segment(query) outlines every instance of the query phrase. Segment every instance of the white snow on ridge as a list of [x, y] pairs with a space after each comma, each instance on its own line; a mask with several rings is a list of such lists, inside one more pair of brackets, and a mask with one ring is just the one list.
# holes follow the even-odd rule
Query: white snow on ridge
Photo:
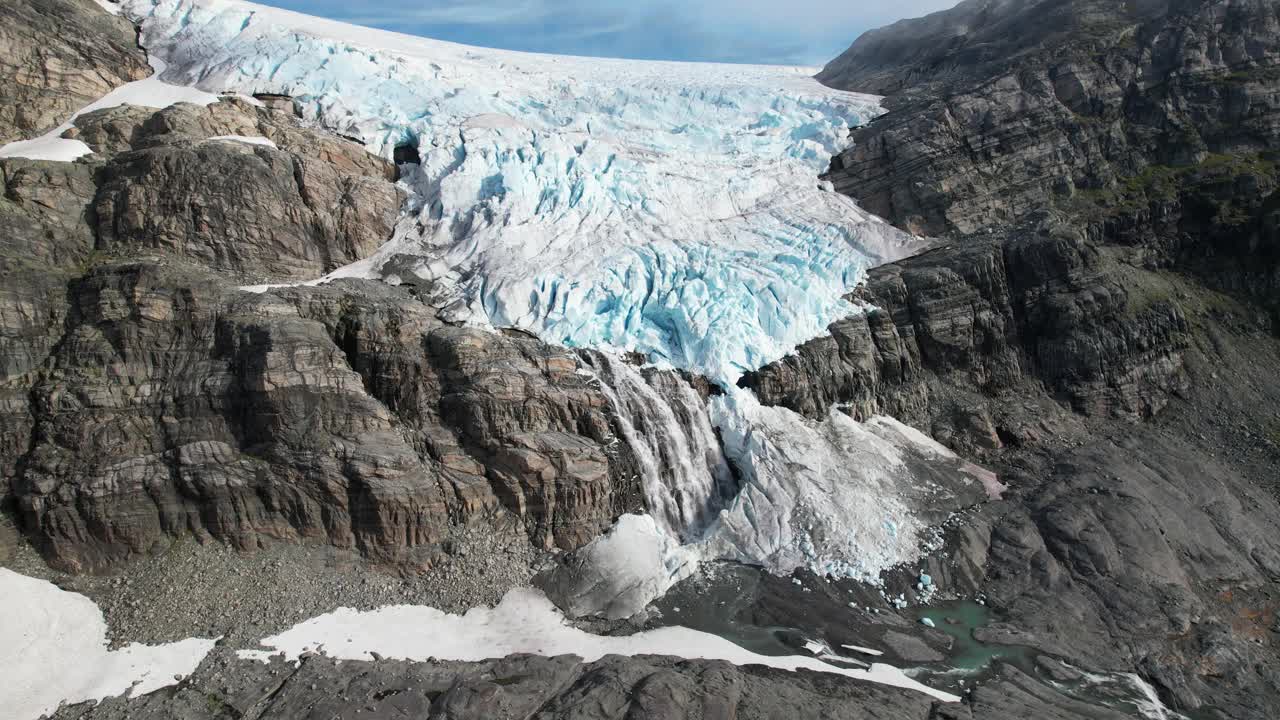
[[31, 159], [70, 162], [90, 153], [92, 149], [81, 140], [61, 138], [62, 134], [72, 127], [76, 118], [89, 112], [126, 105], [133, 105], [160, 109], [181, 102], [205, 105], [218, 101], [218, 96], [190, 87], [170, 84], [159, 78], [166, 68], [165, 62], [151, 55], [149, 60], [154, 72], [145, 79], [125, 84], [78, 111], [64, 123], [41, 137], [23, 141], [16, 141], [0, 147], [0, 158], [14, 157]]
[[106, 627], [101, 611], [87, 596], [61, 590], [47, 581], [33, 579], [0, 567], [0, 681], [0, 707], [10, 720], [31, 720], [56, 710], [61, 703], [72, 704], [123, 695], [139, 697], [176, 683], [175, 677], [192, 674], [217, 641], [190, 639], [162, 646], [131, 645], [115, 651], [107, 650]]
[[337, 659], [370, 660], [374, 652], [385, 658], [420, 661], [430, 658], [470, 662], [519, 654], [533, 654], [551, 657], [573, 654], [590, 663], [607, 655], [662, 655], [693, 659], [719, 659], [738, 665], [763, 665], [791, 671], [804, 670], [841, 675], [865, 681], [922, 692], [945, 702], [959, 702], [959, 697], [927, 687], [890, 665], [877, 663], [866, 669], [847, 669], [805, 656], [773, 657], [756, 654], [717, 636], [681, 627], [666, 627], [629, 636], [596, 636], [568, 625], [553, 604], [537, 590], [518, 589], [510, 591], [496, 608], [475, 608], [460, 616], [421, 606], [396, 606], [365, 613], [344, 608], [304, 622], [261, 643], [272, 649], [239, 651], [242, 658], [266, 660], [279, 652], [292, 661], [309, 651], [321, 651]]
[[[232, 0], [125, 0], [126, 13], [142, 20], [144, 45], [171, 63], [165, 78], [214, 91], [271, 92], [293, 95], [309, 118], [366, 142], [371, 151], [390, 157], [397, 144], [416, 145], [423, 163], [406, 179], [418, 196], [395, 239], [374, 257], [332, 275], [408, 279], [407, 274], [439, 281], [440, 302], [456, 318], [483, 325], [523, 328], [555, 344], [646, 352], [652, 359], [731, 382], [743, 371], [777, 359], [856, 308], [841, 299], [870, 265], [907, 254], [919, 243], [860, 211], [849, 198], [821, 189], [816, 177], [845, 142], [848, 129], [880, 113], [877, 97], [828, 90], [809, 77], [810, 69], [612, 60], [541, 55], [482, 49], [346, 25]], [[383, 266], [398, 254], [394, 269]]]
[[223, 135], [211, 137], [205, 141], [230, 141], [243, 143], [247, 144], [264, 146], [273, 148], [277, 148], [276, 143], [268, 138], [260, 136]]

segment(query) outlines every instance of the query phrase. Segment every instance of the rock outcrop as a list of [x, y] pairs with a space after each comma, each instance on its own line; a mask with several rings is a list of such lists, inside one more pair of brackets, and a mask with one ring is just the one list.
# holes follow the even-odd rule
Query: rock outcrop
[[[1174, 710], [1211, 718], [1264, 718], [1280, 701], [1275, 625], [1280, 608], [1279, 348], [1275, 337], [1280, 203], [1276, 201], [1278, 9], [1266, 1], [969, 0], [950, 12], [867, 35], [821, 76], [844, 87], [890, 93], [889, 114], [854, 135], [855, 146], [833, 162], [830, 181], [905, 229], [946, 236], [934, 251], [875, 270], [852, 299], [874, 307], [742, 381], [764, 401], [819, 418], [836, 405], [859, 417], [890, 413], [998, 472], [1009, 488], [1000, 501], [969, 508], [942, 525], [947, 544], [924, 563], [937, 585], [962, 596], [984, 593], [998, 620], [979, 639], [1034, 647], [1091, 668], [1140, 673]], [[0, 557], [19, 531], [55, 566], [79, 572], [110, 569], [185, 535], [251, 549], [278, 540], [350, 547], [379, 562], [425, 567], [454, 535], [516, 528], [541, 548], [578, 548], [643, 501], [638, 468], [592, 355], [549, 346], [521, 333], [487, 333], [442, 322], [423, 288], [357, 280], [248, 293], [240, 285], [307, 280], [368, 255], [393, 232], [401, 201], [394, 166], [341, 139], [300, 124], [287, 97], [268, 97], [263, 108], [238, 100], [155, 111], [124, 107], [85, 115], [74, 131], [95, 153], [73, 164], [0, 159]], [[193, 679], [160, 693], [61, 712], [94, 717], [244, 717], [407, 713], [435, 717], [729, 717], [1114, 718], [1115, 710], [1066, 698], [1029, 674], [1004, 664], [959, 705], [826, 677], [658, 658], [514, 658], [477, 664], [343, 663], [308, 656], [297, 668], [237, 662], [227, 647]], [[780, 590], [745, 601], [732, 619], [764, 628], [799, 624], [831, 643], [852, 642], [849, 613], [873, 606], [894, 627], [891, 660], [930, 662], [942, 647], [917, 641], [879, 593], [848, 583], [768, 578]], [[119, 73], [90, 79], [104, 88], [133, 77], [111, 41], [77, 56], [78, 28], [101, 22], [109, 36], [124, 27], [89, 2], [22, 0], [8, 14], [63, 7], [71, 18], [51, 68], [83, 60]], [[917, 566], [888, 574], [890, 589], [916, 599]], [[71, 104], [76, 84], [51, 76], [49, 100]], [[31, 132], [62, 111], [30, 109]], [[690, 380], [649, 371], [651, 389]]]
[[404, 291], [367, 280], [256, 295], [235, 290], [208, 273], [150, 261], [103, 264], [71, 283], [65, 330], [31, 389], [29, 449], [20, 455], [14, 488], [25, 531], [54, 564], [79, 570], [102, 569], [186, 532], [251, 548], [267, 538], [318, 539], [386, 561], [423, 563], [453, 529], [506, 511], [526, 522], [532, 539], [544, 546], [574, 547], [593, 537], [639, 498], [625, 456], [614, 450], [609, 401], [578, 371], [578, 357], [532, 340], [450, 327], [435, 319], [433, 310]]
[[605, 719], [646, 718], [656, 720], [809, 717], [855, 720], [866, 718], [928, 718], [932, 704], [927, 697], [869, 684], [832, 682], [832, 678], [812, 673], [793, 673], [755, 666], [736, 667], [724, 662], [611, 656], [587, 665], [572, 657], [545, 658], [526, 655], [478, 663], [340, 662], [319, 656], [306, 659], [296, 668], [278, 662], [271, 665], [230, 660], [231, 667], [217, 674], [212, 670], [193, 681], [134, 700], [108, 700], [94, 707], [67, 708], [55, 717], [109, 719], [266, 717], [303, 720], [324, 712], [329, 717], [413, 717], [476, 720], [511, 717]]
[[[391, 236], [405, 195], [393, 184], [395, 168], [353, 143], [300, 127], [293, 117], [231, 98], [205, 108], [180, 104], [153, 114], [129, 106], [89, 114], [78, 122], [79, 138], [110, 159], [102, 172], [93, 208], [99, 250], [110, 255], [154, 249], [250, 280], [271, 281], [309, 280], [369, 255]], [[230, 138], [267, 138], [274, 146], [252, 143]]]
[[[982, 590], [1003, 621], [982, 633], [982, 640], [1032, 646], [1079, 662], [1142, 675], [1171, 709], [1207, 717], [1260, 718], [1277, 702], [1280, 661], [1271, 627], [1277, 610], [1276, 473], [1276, 361], [1276, 245], [1277, 7], [1267, 2], [1054, 2], [986, 0], [866, 35], [821, 75], [843, 88], [888, 92], [888, 114], [853, 134], [854, 147], [833, 161], [829, 180], [902, 228], [941, 236], [937, 250], [874, 271], [855, 297], [875, 307], [865, 315], [844, 320], [785, 360], [743, 378], [761, 397], [811, 415], [837, 402], [856, 415], [893, 413], [1000, 473], [1011, 489], [1002, 502], [976, 509], [951, 536], [946, 558], [930, 570], [946, 586]], [[999, 706], [1010, 701], [987, 688], [974, 693], [971, 708]]]
[[1088, 415], [1150, 418], [1187, 385], [1182, 358], [1191, 330], [1181, 307], [1168, 299], [1140, 295], [1134, 281], [1144, 273], [1120, 262], [1067, 227], [1053, 226], [1004, 239], [982, 238], [951, 244], [904, 261], [874, 269], [865, 285], [852, 298], [875, 308], [831, 325], [830, 335], [806, 343], [796, 354], [744, 377], [741, 383], [756, 390], [762, 400], [817, 417], [838, 403], [858, 417], [888, 414], [912, 422], [959, 449], [998, 448], [1011, 439], [1035, 433], [1035, 427], [995, 422], [1009, 393], [1027, 385], [1039, 386], [1077, 411]]
[[6, 3], [0, 9], [0, 144], [42, 134], [57, 127], [75, 112], [123, 84], [145, 78], [151, 74], [144, 52], [137, 46], [136, 29], [127, 19], [107, 12], [92, 0], [23, 0]]
[[1118, 3], [1107, 0], [1022, 0], [1006, 2], [970, 0], [947, 12], [867, 34], [819, 76], [839, 88], [893, 93], [887, 102], [892, 112], [854, 134], [852, 148], [833, 160], [829, 180], [868, 209], [921, 234], [969, 233], [1017, 224], [1048, 208], [1090, 207], [1081, 217], [1117, 207], [1106, 198], [1178, 169], [1190, 169], [1224, 155], [1243, 156], [1273, 151], [1280, 131], [1280, 65], [1280, 10], [1269, 0], [1222, 3], [1193, 0]]
[[610, 404], [577, 355], [521, 335], [504, 336], [447, 326], [413, 289], [355, 280], [324, 288], [283, 288], [258, 296], [236, 285], [309, 280], [370, 254], [392, 235], [404, 196], [394, 183], [396, 168], [354, 143], [302, 125], [292, 113], [229, 98], [206, 107], [180, 104], [160, 111], [124, 106], [79, 117], [74, 133], [95, 152], [77, 164], [0, 159], [5, 244], [0, 255], [0, 468], [6, 525], [18, 525], [55, 565], [80, 571], [102, 570], [188, 533], [249, 549], [270, 539], [319, 540], [392, 563], [429, 564], [444, 540], [466, 526], [509, 514], [539, 546], [573, 548], [589, 541], [623, 512], [641, 508], [639, 481], [625, 443], [618, 443]]

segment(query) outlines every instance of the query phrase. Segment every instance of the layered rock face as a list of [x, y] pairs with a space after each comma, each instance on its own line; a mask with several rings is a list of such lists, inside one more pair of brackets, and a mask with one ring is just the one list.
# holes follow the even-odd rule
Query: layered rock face
[[58, 126], [74, 112], [127, 82], [143, 79], [151, 73], [144, 54], [137, 46], [136, 30], [127, 19], [104, 12], [91, 0], [24, 0], [20, 2], [7, 2], [0, 9], [0, 144], [41, 134]]
[[[370, 254], [390, 236], [403, 202], [403, 192], [394, 186], [395, 168], [355, 144], [323, 133], [304, 131], [286, 114], [251, 107], [241, 100], [231, 99], [203, 108], [183, 104], [155, 113], [128, 106], [91, 114], [78, 122], [79, 138], [99, 153], [116, 153], [106, 169], [93, 206], [100, 252], [157, 250], [250, 280], [279, 281], [312, 279]], [[273, 147], [216, 137], [262, 137], [275, 143]]]
[[1280, 128], [1280, 96], [1277, 92], [1280, 20], [1275, 4], [1264, 0], [1219, 3], [1196, 0], [1126, 3], [1099, 0], [994, 2], [973, 0], [924, 20], [904, 22], [864, 36], [818, 77], [840, 88], [892, 93], [889, 115], [854, 134], [854, 146], [834, 160], [829, 179], [869, 210], [922, 234], [964, 233], [1017, 224], [1048, 208], [1071, 209], [1082, 202], [1109, 213], [1126, 209], [1109, 196], [1147, 187], [1157, 175], [1215, 162], [1223, 155], [1269, 153]]
[[[617, 444], [609, 400], [580, 368], [584, 359], [521, 335], [504, 336], [446, 326], [412, 288], [361, 281], [252, 294], [236, 284], [310, 279], [368, 255], [392, 234], [403, 198], [394, 167], [353, 143], [299, 125], [286, 104], [275, 110], [231, 98], [209, 106], [177, 105], [158, 112], [129, 106], [87, 114], [74, 132], [96, 152], [84, 163], [0, 160], [5, 228], [0, 343], [0, 437], [5, 509], [54, 565], [81, 571], [101, 570], [186, 533], [252, 548], [269, 538], [317, 539], [385, 561], [424, 564], [451, 533], [469, 524], [512, 518], [540, 546], [578, 547], [600, 532], [620, 513], [641, 508], [639, 482], [624, 444]], [[267, 138], [272, 144], [255, 144], [225, 137]]]
[[575, 546], [596, 535], [627, 505], [625, 461], [604, 449], [613, 439], [606, 398], [577, 373], [578, 358], [531, 341], [442, 326], [427, 306], [402, 292], [363, 280], [332, 288], [282, 291], [258, 297], [231, 289], [206, 273], [152, 263], [104, 264], [70, 285], [65, 333], [31, 391], [33, 427], [14, 487], [25, 530], [55, 564], [81, 570], [102, 569], [178, 534], [195, 533], [251, 548], [265, 538], [316, 538], [387, 561], [429, 562], [429, 551], [458, 525], [490, 519], [504, 509], [526, 522], [531, 537], [543, 545]]
[[[1000, 404], [988, 399], [1029, 383], [1039, 383], [1078, 412], [1091, 415], [1143, 418], [1156, 414], [1186, 383], [1182, 359], [1190, 328], [1181, 308], [1172, 302], [1131, 296], [1133, 271], [1065, 226], [1001, 240], [986, 238], [957, 243], [872, 271], [867, 283], [854, 297], [875, 309], [831, 325], [831, 335], [806, 343], [796, 354], [743, 378], [767, 402], [786, 406], [811, 416], [819, 416], [834, 404], [846, 404], [860, 418], [884, 413], [910, 421], [961, 448], [1001, 448], [1003, 437], [1017, 437], [1036, 432], [1030, 427], [996, 427], [991, 419]], [[951, 390], [961, 391], [962, 398], [948, 397]]]

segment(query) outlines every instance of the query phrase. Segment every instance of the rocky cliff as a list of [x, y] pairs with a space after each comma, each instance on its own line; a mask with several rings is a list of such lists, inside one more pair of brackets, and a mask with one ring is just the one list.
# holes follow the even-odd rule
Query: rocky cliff
[[839, 87], [889, 93], [890, 114], [855, 134], [853, 147], [833, 161], [830, 179], [869, 209], [923, 234], [970, 233], [1016, 224], [1050, 209], [1090, 215], [1129, 215], [1149, 207], [1148, 201], [1176, 199], [1177, 191], [1164, 179], [1224, 168], [1226, 157], [1253, 160], [1247, 167], [1230, 167], [1241, 181], [1259, 186], [1234, 214], [1231, 221], [1251, 222], [1259, 204], [1251, 195], [1267, 195], [1274, 181], [1270, 158], [1280, 121], [1276, 84], [1280, 9], [1265, 0], [1220, 3], [1195, 0], [1129, 3], [1048, 0], [1000, 2], [970, 0], [952, 10], [867, 34], [818, 77]]
[[[452, 532], [510, 515], [539, 546], [573, 548], [600, 533], [620, 512], [641, 507], [638, 479], [626, 450], [618, 448], [609, 401], [579, 368], [590, 360], [520, 335], [504, 336], [447, 326], [410, 288], [358, 281], [253, 294], [238, 285], [309, 279], [366, 256], [391, 236], [404, 195], [393, 183], [398, 170], [352, 142], [300, 124], [287, 101], [261, 107], [232, 97], [205, 107], [180, 104], [158, 112], [129, 106], [85, 114], [71, 132], [95, 152], [76, 164], [0, 159], [4, 243], [0, 248], [0, 436], [6, 525], [17, 526], [57, 566], [80, 571], [102, 570], [189, 533], [249, 548], [269, 539], [318, 540], [391, 562], [428, 565]], [[117, 24], [97, 7], [66, 9], [72, 22]], [[70, 35], [75, 55], [88, 52], [89, 36]], [[53, 5], [23, 2], [24, 12], [54, 12]], [[120, 68], [91, 54], [86, 61]]]
[[92, 0], [50, 0], [46, 2], [7, 2], [0, 9], [0, 144], [41, 134], [57, 127], [74, 112], [103, 96], [112, 89], [127, 82], [144, 78], [150, 74], [144, 53], [137, 47], [136, 30], [127, 19], [106, 13]]
[[[923, 564], [950, 593], [985, 596], [997, 619], [979, 639], [1032, 648], [1039, 668], [1053, 656], [1085, 668], [1140, 675], [1173, 710], [1206, 718], [1266, 718], [1279, 701], [1280, 523], [1280, 345], [1274, 336], [1277, 281], [1277, 7], [1261, 0], [1102, 3], [1089, 0], [969, 0], [952, 11], [867, 34], [821, 75], [837, 86], [888, 93], [889, 114], [856, 133], [828, 179], [901, 227], [942, 236], [933, 251], [877, 269], [850, 299], [872, 307], [741, 381], [765, 402], [819, 419], [838, 406], [856, 417], [893, 414], [999, 474], [1009, 488], [1001, 501], [965, 509], [944, 525], [945, 542]], [[23, 536], [55, 567], [80, 573], [116, 570], [190, 536], [251, 550], [280, 541], [345, 549], [402, 571], [453, 563], [459, 574], [486, 572], [490, 564], [465, 565], [454, 537], [514, 535], [540, 548], [576, 549], [625, 512], [643, 509], [639, 462], [620, 437], [645, 419], [623, 418], [600, 383], [602, 358], [511, 333], [479, 332], [439, 320], [429, 288], [356, 280], [247, 293], [242, 286], [304, 281], [366, 256], [394, 232], [403, 198], [395, 166], [297, 118], [287, 97], [152, 110], [126, 107], [86, 114], [71, 132], [95, 153], [72, 164], [0, 159], [0, 557]], [[60, 711], [64, 717], [289, 717], [418, 714], [434, 717], [717, 717], [1122, 718], [1131, 712], [1071, 698], [1027, 669], [997, 663], [960, 705], [820, 676], [657, 658], [578, 661], [522, 657], [476, 664], [343, 663], [308, 656], [298, 668], [236, 661], [228, 645], [191, 680], [158, 694]], [[8, 72], [41, 101], [0, 101], [13, 112], [19, 136], [53, 126], [77, 100], [146, 72], [128, 25], [85, 0], [22, 0], [0, 11], [22, 18], [6, 31], [41, 45], [40, 67], [93, 67], [31, 84], [26, 64]], [[795, 627], [829, 643], [858, 642], [850, 618], [895, 641], [887, 660], [931, 663], [950, 642], [897, 614], [876, 590], [806, 576], [766, 578], [710, 610], [719, 619], [760, 628]], [[159, 581], [132, 592], [107, 579], [115, 603], [154, 640], [162, 606], [188, 589]], [[204, 609], [258, 594], [234, 556], [231, 585], [205, 584]], [[889, 589], [923, 601], [915, 566], [889, 576]], [[267, 570], [291, 617], [299, 611], [290, 571]], [[648, 370], [650, 387], [711, 389], [704, 382]], [[175, 638], [213, 628], [202, 616], [181, 626]], [[50, 13], [58, 13], [68, 30], [49, 40]], [[692, 608], [706, 587], [677, 588]], [[339, 587], [335, 604], [363, 591]]]
[[1277, 493], [1276, 394], [1276, 213], [1277, 5], [1267, 2], [1025, 2], [963, 2], [955, 9], [867, 34], [819, 77], [842, 88], [887, 92], [888, 114], [853, 133], [853, 147], [834, 160], [828, 178], [867, 207], [912, 231], [940, 236], [936, 250], [876, 270], [854, 297], [875, 307], [864, 316], [839, 322], [792, 357], [743, 378], [761, 397], [812, 415], [837, 402], [856, 415], [892, 412], [999, 471], [1013, 488], [1006, 505], [978, 510], [941, 573], [983, 587], [1008, 624], [990, 635], [1137, 670], [1175, 710], [1211, 717], [1262, 717], [1275, 702], [1278, 654], [1271, 626], [1277, 606], [1274, 524]]

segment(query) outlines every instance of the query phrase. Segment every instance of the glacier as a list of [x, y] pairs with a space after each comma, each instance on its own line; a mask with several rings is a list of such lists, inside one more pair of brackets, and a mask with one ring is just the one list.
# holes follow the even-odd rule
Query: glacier
[[[915, 253], [928, 242], [895, 229], [817, 179], [854, 127], [882, 113], [878, 97], [826, 89], [808, 68], [631, 61], [542, 55], [477, 48], [352, 26], [236, 0], [124, 0], [120, 9], [141, 25], [140, 39], [158, 73], [85, 109], [134, 98], [143, 104], [215, 101], [219, 95], [268, 93], [292, 96], [303, 120], [359, 140], [378, 156], [416, 159], [399, 167], [408, 200], [393, 237], [372, 256], [311, 281], [311, 285], [351, 276], [415, 285], [446, 319], [482, 327], [522, 329], [550, 343], [595, 351], [581, 372], [596, 376], [618, 415], [621, 433], [639, 463], [650, 516], [624, 516], [612, 531], [586, 547], [561, 581], [561, 606], [577, 614], [631, 615], [709, 559], [750, 563], [784, 575], [804, 566], [819, 574], [877, 583], [884, 569], [919, 559], [945, 497], [1002, 489], [994, 475], [961, 461], [925, 436], [885, 417], [859, 423], [836, 409], [819, 420], [763, 405], [735, 383], [743, 373], [779, 359], [860, 307], [845, 299], [870, 267]], [[694, 372], [718, 382], [721, 393], [709, 402], [669, 374], [645, 372], [610, 355], [639, 352], [652, 366]], [[75, 156], [83, 150], [51, 134], [35, 150]], [[222, 141], [262, 143], [263, 138], [225, 137]]]
[[[700, 425], [713, 425], [718, 431], [723, 451], [689, 454], [704, 477], [702, 487], [723, 487], [714, 481], [719, 464], [728, 461], [738, 472], [734, 493], [689, 494], [682, 490], [693, 485], [681, 471], [644, 469], [645, 491], [704, 503], [705, 512], [671, 515], [669, 502], [649, 500], [653, 517], [624, 516], [609, 534], [598, 538], [538, 578], [539, 585], [568, 613], [620, 619], [635, 615], [677, 583], [693, 575], [704, 562], [727, 561], [759, 567], [783, 577], [803, 568], [822, 578], [855, 580], [873, 586], [883, 586], [883, 572], [915, 562], [941, 545], [940, 527], [960, 508], [997, 498], [1004, 489], [994, 474], [968, 462], [924, 434], [889, 417], [877, 416], [859, 422], [835, 407], [823, 418], [807, 418], [786, 408], [765, 406], [749, 390], [730, 388], [697, 408], [676, 400], [681, 415], [699, 414], [691, 420], [671, 423], [664, 414], [637, 403], [619, 404], [620, 413], [643, 413], [624, 422], [642, 424], [666, 447], [697, 446]], [[613, 372], [606, 378], [616, 384], [633, 384], [624, 372]], [[685, 432], [686, 440], [668, 439]], [[626, 437], [627, 443], [649, 442]]]
[[811, 78], [813, 68], [632, 61], [530, 54], [470, 47], [352, 26], [233, 0], [125, 0], [124, 11], [142, 23], [142, 44], [167, 64], [164, 80], [213, 92], [275, 93], [293, 96], [306, 119], [363, 141], [370, 151], [391, 159], [397, 146], [415, 147], [422, 162], [403, 174], [413, 199], [394, 238], [374, 256], [318, 280], [357, 276], [423, 284], [448, 318], [477, 325], [522, 329], [554, 344], [643, 353], [653, 362], [686, 369], [730, 385], [745, 371], [773, 362], [859, 308], [843, 299], [870, 266], [912, 253], [922, 242], [867, 214], [816, 179], [845, 143], [849, 129], [882, 113], [877, 97], [828, 89]]

